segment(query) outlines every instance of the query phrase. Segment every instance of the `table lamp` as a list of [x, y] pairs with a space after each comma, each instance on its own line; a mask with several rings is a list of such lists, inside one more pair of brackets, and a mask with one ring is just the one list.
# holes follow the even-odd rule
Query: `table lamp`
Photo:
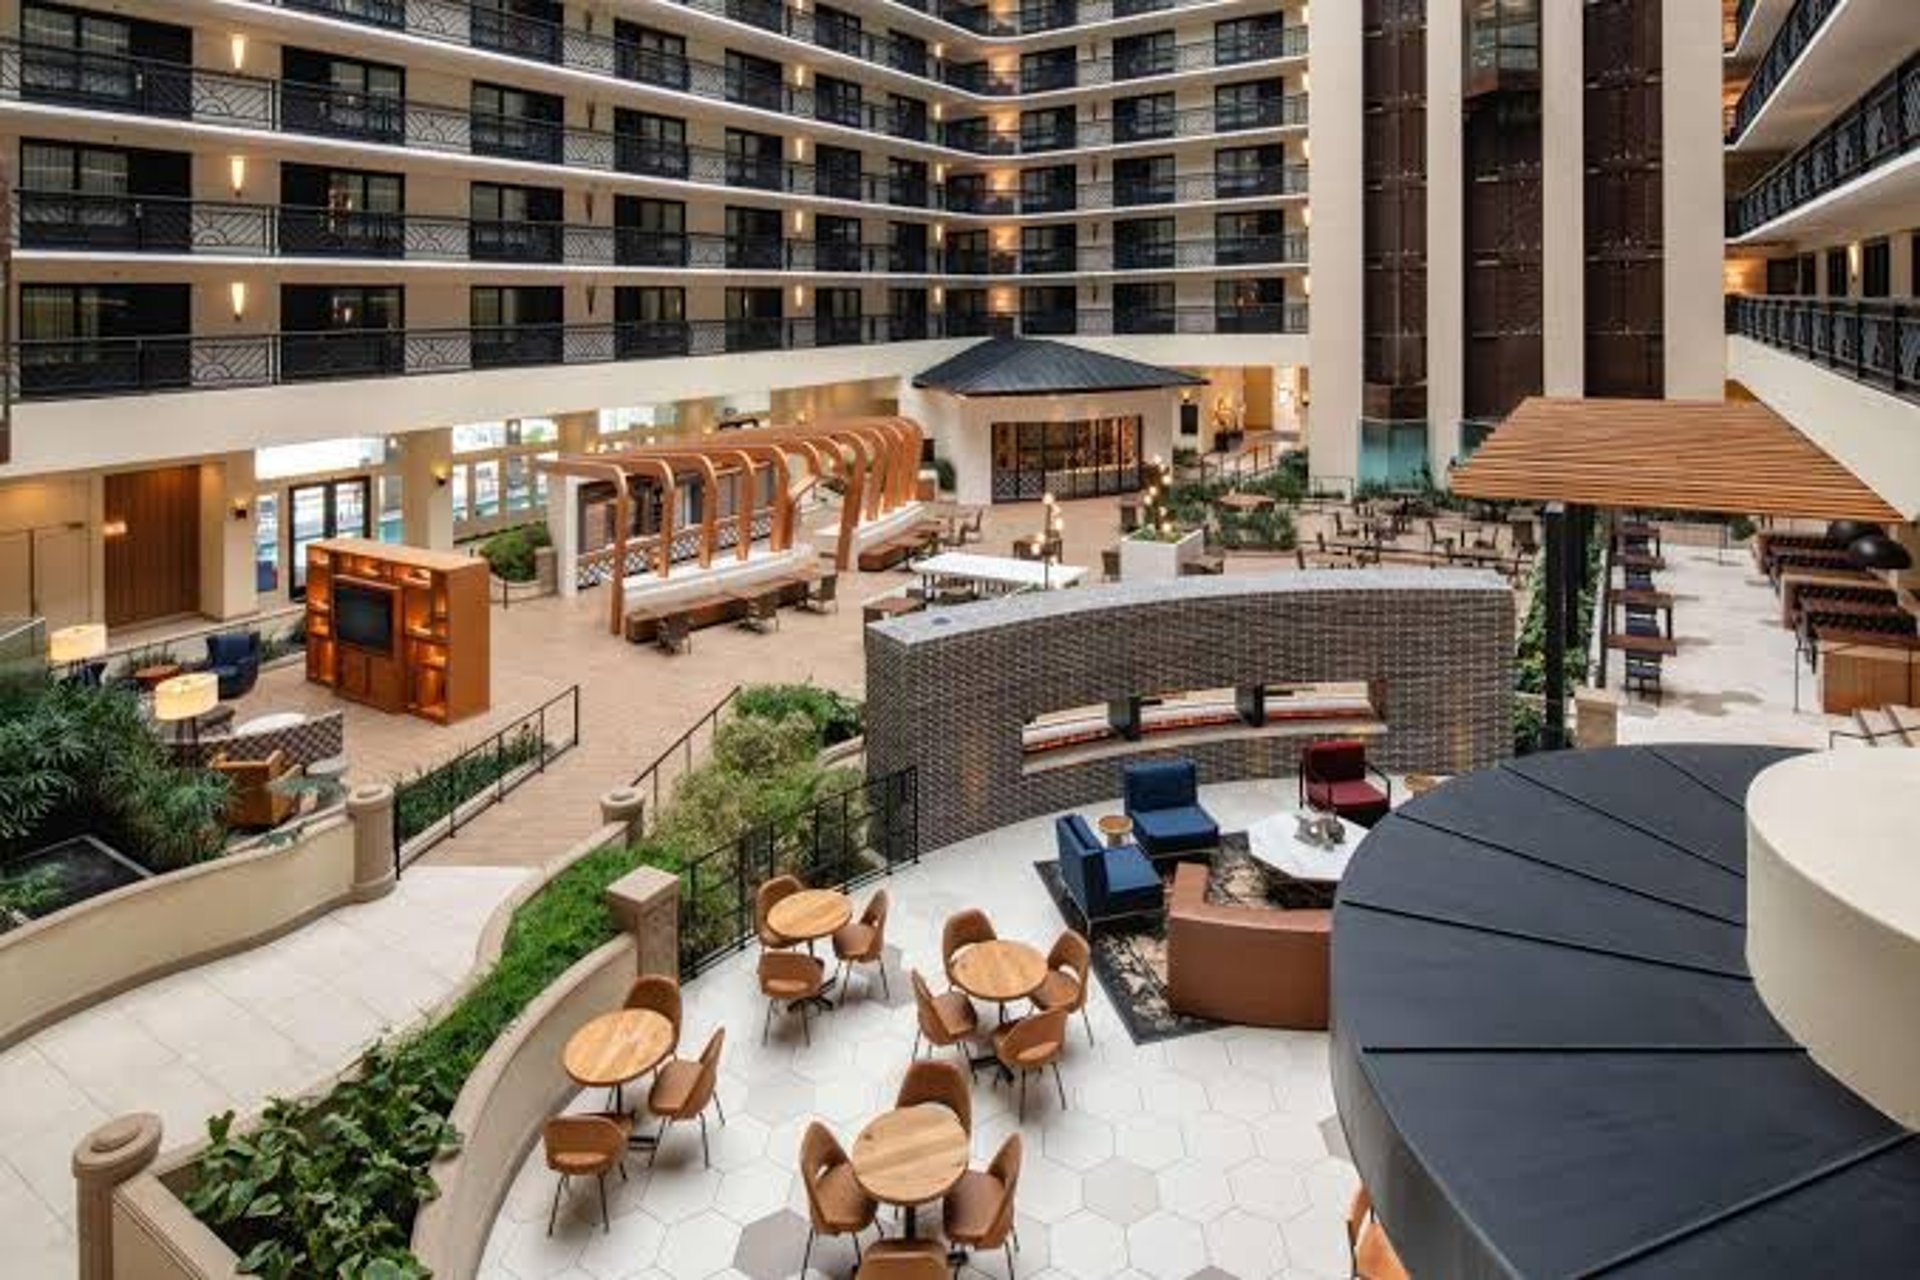
[[188, 725], [192, 741], [197, 746], [197, 718], [218, 706], [218, 681], [214, 672], [189, 672], [163, 681], [154, 688], [153, 713], [156, 720], [174, 723], [184, 722]]
[[84, 623], [58, 629], [48, 635], [48, 660], [50, 664], [64, 664], [67, 669], [66, 675], [69, 680], [79, 676], [83, 673], [83, 664], [105, 652], [107, 645], [107, 630], [104, 624]]

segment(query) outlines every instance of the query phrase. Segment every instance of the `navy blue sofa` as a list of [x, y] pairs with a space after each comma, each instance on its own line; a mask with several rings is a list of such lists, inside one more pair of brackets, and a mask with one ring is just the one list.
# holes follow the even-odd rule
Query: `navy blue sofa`
[[1055, 828], [1061, 878], [1065, 890], [1080, 911], [1090, 934], [1099, 921], [1160, 912], [1164, 905], [1164, 889], [1159, 874], [1137, 844], [1105, 846], [1082, 817], [1069, 814], [1056, 819]]
[[244, 695], [255, 686], [260, 669], [261, 635], [255, 631], [235, 631], [206, 636], [207, 655], [206, 668], [218, 677], [218, 696], [222, 701], [232, 700]]
[[1197, 801], [1197, 768], [1190, 759], [1128, 765], [1124, 770], [1124, 809], [1133, 822], [1135, 837], [1149, 856], [1157, 858], [1213, 849], [1219, 842], [1219, 827], [1213, 818]]

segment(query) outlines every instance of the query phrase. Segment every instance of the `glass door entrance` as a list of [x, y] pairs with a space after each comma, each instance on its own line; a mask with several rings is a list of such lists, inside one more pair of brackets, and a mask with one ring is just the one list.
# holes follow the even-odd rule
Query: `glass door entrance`
[[288, 491], [285, 509], [291, 537], [290, 597], [297, 600], [305, 597], [307, 547], [314, 542], [343, 537], [369, 538], [371, 531], [370, 477], [359, 477], [292, 486]]
[[1141, 487], [1142, 417], [1130, 416], [1068, 422], [1032, 423], [995, 423], [992, 427], [993, 470], [992, 491], [994, 502], [1036, 500], [1048, 492], [1061, 499], [1110, 495], [1136, 491]]

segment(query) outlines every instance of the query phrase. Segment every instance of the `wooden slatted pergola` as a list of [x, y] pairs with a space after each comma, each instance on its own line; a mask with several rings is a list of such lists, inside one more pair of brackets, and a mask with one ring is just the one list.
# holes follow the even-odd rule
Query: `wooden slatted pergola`
[[1449, 485], [1456, 494], [1483, 499], [1558, 502], [1585, 507], [1659, 509], [1833, 520], [1845, 518], [1898, 523], [1905, 518], [1881, 496], [1764, 404], [1753, 401], [1686, 401], [1534, 397], [1517, 406], [1470, 459], [1453, 470]]

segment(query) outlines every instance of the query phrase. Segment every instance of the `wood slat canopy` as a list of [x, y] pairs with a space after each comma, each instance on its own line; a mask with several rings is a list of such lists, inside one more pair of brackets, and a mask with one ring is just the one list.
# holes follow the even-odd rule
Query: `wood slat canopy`
[[1594, 507], [1670, 509], [1750, 515], [1901, 522], [1902, 515], [1861, 480], [1762, 403], [1748, 402], [1535, 398], [1526, 399], [1450, 477], [1452, 491], [1468, 497], [1499, 500], [1557, 501]]

